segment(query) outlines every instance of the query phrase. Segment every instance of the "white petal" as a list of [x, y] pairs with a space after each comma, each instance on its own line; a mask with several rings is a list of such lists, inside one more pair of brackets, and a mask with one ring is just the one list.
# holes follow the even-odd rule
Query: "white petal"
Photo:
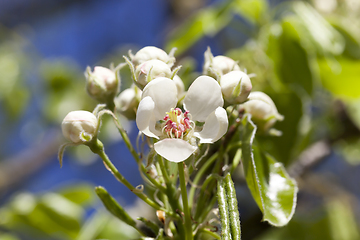
[[155, 105], [153, 113], [156, 120], [162, 120], [166, 114], [171, 108], [175, 108], [177, 103], [177, 88], [175, 84], [171, 79], [163, 77], [159, 77], [149, 82], [143, 90], [142, 97], [143, 98], [150, 96], [153, 101], [154, 101]]
[[145, 97], [140, 101], [137, 112], [136, 117], [136, 123], [140, 131], [144, 133], [145, 135], [149, 137], [153, 137], [158, 139], [159, 132], [155, 130], [155, 127], [156, 121], [153, 114], [155, 106], [155, 104], [151, 97]]
[[197, 147], [193, 146], [189, 143], [188, 142], [181, 139], [164, 139], [154, 144], [154, 148], [155, 150], [159, 155], [172, 162], [181, 162], [187, 159], [192, 154], [196, 151]]
[[218, 107], [222, 107], [224, 102], [222, 97], [221, 88], [216, 80], [208, 76], [200, 76], [192, 83], [185, 97], [184, 102], [184, 108], [190, 112], [193, 121], [197, 121], [204, 122], [209, 115], [211, 113], [217, 109]]
[[227, 113], [225, 109], [221, 107], [218, 107], [215, 111], [210, 114], [206, 120], [202, 131], [200, 132], [195, 132], [194, 135], [200, 139], [200, 143], [211, 143], [215, 142], [221, 138], [227, 131], [228, 127], [228, 122]]

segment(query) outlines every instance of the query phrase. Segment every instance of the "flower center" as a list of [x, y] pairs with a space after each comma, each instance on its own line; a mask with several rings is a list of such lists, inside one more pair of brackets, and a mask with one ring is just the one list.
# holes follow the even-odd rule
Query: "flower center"
[[182, 113], [182, 110], [178, 108], [173, 108], [168, 112], [166, 112], [166, 116], [164, 118], [165, 124], [163, 128], [163, 131], [168, 137], [173, 138], [179, 138], [183, 139], [193, 128], [194, 123], [189, 118], [189, 111], [185, 111], [185, 113]]

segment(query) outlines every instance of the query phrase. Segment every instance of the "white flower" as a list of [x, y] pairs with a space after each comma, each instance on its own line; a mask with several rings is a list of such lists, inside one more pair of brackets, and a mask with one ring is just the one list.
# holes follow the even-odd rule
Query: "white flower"
[[241, 71], [232, 71], [220, 77], [220, 84], [224, 99], [230, 103], [237, 104], [242, 103], [246, 100], [249, 95], [252, 88], [252, 85], [249, 76], [245, 73]]
[[173, 56], [169, 55], [163, 50], [159, 48], [152, 46], [148, 46], [141, 49], [133, 56], [130, 54], [132, 61], [135, 66], [137, 66], [147, 61], [156, 59], [161, 61], [169, 65], [171, 68], [175, 61], [175, 59]]
[[[228, 126], [228, 120], [226, 110], [222, 107], [224, 102], [222, 97], [221, 88], [215, 79], [207, 76], [200, 76], [191, 85], [184, 99], [184, 114], [180, 108], [175, 108], [177, 103], [177, 87], [173, 80], [163, 77], [157, 78], [150, 82], [144, 89], [142, 95], [142, 99], [137, 110], [136, 121], [139, 130], [147, 136], [161, 140], [154, 144], [154, 148], [157, 153], [168, 160], [174, 162], [180, 162], [185, 160], [197, 150], [196, 138], [198, 138], [200, 143], [212, 143], [220, 139], [226, 133]], [[196, 126], [196, 122], [200, 122], [204, 123], [202, 127]]]
[[67, 114], [62, 123], [62, 130], [64, 137], [71, 141], [71, 142], [76, 143], [87, 142], [91, 140], [96, 133], [98, 124], [98, 120], [94, 114], [90, 112], [86, 111], [72, 111]]
[[137, 67], [135, 73], [137, 77], [137, 82], [140, 86], [144, 87], [147, 83], [154, 79], [158, 77], [171, 77], [172, 73], [172, 72], [169, 66], [165, 63], [159, 60], [151, 60], [144, 62], [138, 66]]
[[91, 68], [89, 66], [86, 70], [85, 75], [87, 79], [87, 83], [86, 87], [88, 92], [90, 96], [96, 99], [101, 102], [105, 102], [109, 100], [108, 98], [113, 98], [116, 94], [118, 92], [120, 83], [113, 71], [107, 68], [99, 66], [95, 66], [93, 72], [91, 72]]
[[259, 91], [255, 92], [251, 92], [249, 96], [249, 100], [240, 106], [246, 113], [250, 113], [254, 122], [259, 128], [258, 129], [266, 132], [273, 126], [277, 120], [281, 121], [285, 118], [277, 112], [278, 111], [274, 103], [270, 97], [266, 94], [262, 92]]

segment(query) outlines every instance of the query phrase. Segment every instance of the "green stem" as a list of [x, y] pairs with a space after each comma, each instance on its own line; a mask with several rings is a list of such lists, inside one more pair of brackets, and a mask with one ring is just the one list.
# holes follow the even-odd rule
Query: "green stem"
[[194, 201], [194, 199], [195, 191], [201, 179], [205, 173], [206, 171], [217, 158], [218, 157], [218, 153], [216, 151], [210, 158], [206, 160], [205, 164], [200, 168], [196, 175], [195, 179], [193, 180], [193, 184], [191, 187], [189, 194], [190, 203], [190, 207], [191, 209]]
[[[178, 200], [176, 196], [176, 190], [174, 186], [170, 180], [167, 170], [167, 169], [165, 166], [164, 161], [162, 157], [158, 155], [158, 161], [159, 167], [162, 173], [163, 178], [165, 182], [166, 188], [166, 194], [170, 205], [173, 211], [176, 212], [181, 209], [181, 207]], [[184, 228], [184, 224], [180, 221], [178, 224], [179, 232], [180, 235], [184, 234], [185, 230]], [[184, 238], [184, 236], [180, 236], [183, 238]]]
[[98, 141], [89, 144], [90, 149], [96, 154], [100, 156], [104, 163], [115, 177], [115, 178], [123, 184], [131, 191], [135, 194], [146, 203], [150, 206], [157, 210], [163, 210], [167, 214], [171, 216], [178, 217], [173, 212], [169, 212], [169, 211], [163, 208], [155, 202], [153, 201], [143, 193], [141, 192], [134, 191], [136, 188], [129, 182], [126, 179], [118, 170], [113, 164], [104, 151], [103, 145], [100, 140], [96, 139]]
[[185, 231], [186, 240], [191, 240], [193, 239], [192, 222], [190, 214], [190, 209], [188, 203], [187, 193], [185, 177], [183, 162], [179, 162], [181, 163], [178, 163], [179, 176], [181, 192], [183, 204], [183, 208], [185, 220]]
[[154, 186], [160, 190], [160, 191], [165, 192], [165, 188], [154, 179], [148, 174], [148, 171], [144, 165], [140, 162], [141, 160], [138, 153], [136, 151], [131, 143], [131, 142], [126, 132], [122, 127], [118, 119], [114, 119], [119, 132], [122, 138], [128, 149], [134, 158], [137, 163], [139, 164], [140, 168], [140, 169]]

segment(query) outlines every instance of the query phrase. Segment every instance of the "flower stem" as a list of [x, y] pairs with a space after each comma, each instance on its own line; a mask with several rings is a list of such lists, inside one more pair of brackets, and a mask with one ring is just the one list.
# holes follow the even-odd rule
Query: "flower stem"
[[126, 131], [122, 128], [121, 124], [117, 118], [114, 119], [114, 120], [120, 134], [122, 138], [128, 149], [134, 158], [137, 163], [139, 164], [140, 170], [141, 171], [142, 171], [152, 184], [163, 192], [165, 191], [164, 187], [160, 185], [157, 181], [150, 176], [149, 177], [148, 171], [145, 166], [141, 163], [141, 160], [138, 153], [136, 151], [131, 143], [131, 142]]
[[143, 193], [142, 192], [134, 191], [136, 188], [129, 182], [126, 179], [118, 170], [113, 164], [104, 151], [103, 145], [100, 140], [97, 139], [97, 141], [90, 144], [89, 145], [90, 148], [94, 153], [99, 155], [103, 161], [107, 168], [108, 168], [118, 181], [125, 185], [127, 188], [135, 194], [146, 203], [150, 206], [157, 210], [163, 210], [167, 214], [172, 216], [176, 216], [175, 214], [163, 208], [158, 204], [152, 200]]
[[218, 157], [218, 153], [214, 153], [205, 163], [199, 170], [196, 175], [194, 180], [193, 181], [193, 185], [190, 190], [189, 196], [190, 202], [190, 206], [192, 209], [192, 205], [194, 201], [196, 187], [199, 183], [201, 179], [202, 178], [206, 171], [217, 158]]
[[183, 204], [183, 208], [185, 220], [185, 232], [186, 240], [191, 240], [193, 239], [192, 222], [190, 214], [190, 209], [188, 203], [187, 193], [185, 177], [183, 162], [179, 162], [181, 163], [178, 163], [179, 176], [181, 192]]
[[[174, 212], [176, 212], [181, 209], [178, 199], [176, 196], [176, 190], [170, 179], [162, 157], [158, 155], [158, 163], [162, 173], [166, 187], [166, 194], [170, 205]], [[185, 233], [183, 232], [186, 232], [186, 228], [185, 230], [182, 222], [180, 222], [178, 223], [179, 233], [180, 237], [183, 237], [180, 235]]]

